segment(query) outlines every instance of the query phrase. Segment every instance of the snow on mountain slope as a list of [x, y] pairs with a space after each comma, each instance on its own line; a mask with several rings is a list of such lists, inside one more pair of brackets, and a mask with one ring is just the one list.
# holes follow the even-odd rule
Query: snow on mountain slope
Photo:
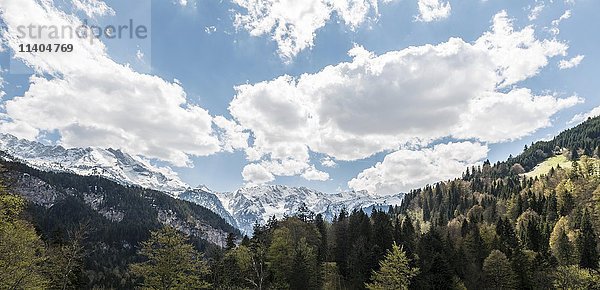
[[225, 209], [221, 201], [214, 192], [204, 186], [199, 187], [194, 189], [190, 189], [183, 192], [184, 193], [179, 194], [178, 198], [184, 200], [195, 203], [208, 209], [216, 213], [220, 216], [231, 225], [237, 228], [238, 227], [237, 222], [227, 209]]
[[251, 234], [253, 225], [257, 221], [264, 223], [272, 216], [279, 218], [295, 214], [300, 206], [305, 205], [313, 212], [323, 214], [324, 218], [330, 220], [343, 208], [350, 210], [379, 206], [400, 205], [404, 194], [400, 194], [382, 197], [370, 195], [365, 191], [352, 191], [333, 194], [328, 194], [302, 187], [291, 187], [279, 185], [264, 185], [260, 186], [242, 188], [234, 192], [216, 193], [223, 205], [236, 220], [239, 228], [244, 233]]
[[233, 226], [248, 234], [252, 234], [252, 227], [256, 221], [264, 223], [272, 216], [279, 218], [295, 214], [300, 206], [305, 205], [313, 212], [323, 214], [324, 218], [330, 220], [343, 208], [350, 210], [375, 206], [380, 208], [401, 203], [404, 193], [385, 197], [371, 195], [364, 191], [353, 191], [329, 194], [302, 187], [292, 187], [277, 185], [269, 185], [241, 188], [234, 192], [216, 193], [203, 186], [193, 189], [178, 178], [177, 174], [168, 168], [154, 166], [141, 157], [133, 156], [119, 150], [95, 148], [76, 148], [66, 149], [61, 146], [50, 146], [37, 142], [20, 139], [8, 134], [0, 134], [0, 150], [38, 170], [67, 172], [83, 175], [94, 175], [101, 176], [122, 184], [139, 186], [164, 192], [174, 197], [193, 202], [216, 213]]
[[104, 149], [92, 147], [88, 148], [76, 148], [66, 149], [61, 146], [50, 146], [37, 142], [20, 139], [8, 134], [0, 134], [0, 149], [30, 166], [40, 170], [69, 172], [81, 175], [95, 175], [104, 177], [123, 184], [134, 185], [175, 194], [189, 188], [189, 186], [178, 178], [177, 174], [169, 168], [153, 166], [146, 160], [140, 157], [130, 155], [119, 150], [111, 149]]

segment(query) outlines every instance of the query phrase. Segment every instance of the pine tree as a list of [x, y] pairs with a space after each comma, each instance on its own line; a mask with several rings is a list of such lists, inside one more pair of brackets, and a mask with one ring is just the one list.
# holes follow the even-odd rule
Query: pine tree
[[248, 235], [244, 235], [244, 237], [242, 239], [241, 245], [248, 247], [250, 246], [250, 237], [249, 239]]
[[558, 200], [559, 208], [559, 212], [562, 217], [566, 216], [570, 214], [574, 207], [574, 200], [573, 196], [570, 191], [565, 190], [562, 195], [560, 195]]
[[552, 232], [550, 239], [550, 247], [554, 256], [558, 261], [560, 265], [569, 265], [573, 263], [573, 259], [575, 256], [575, 248], [571, 243], [567, 235], [569, 230], [568, 226], [568, 222], [566, 217], [562, 217], [556, 224]]
[[316, 289], [320, 289], [321, 279], [321, 274], [318, 267], [319, 263], [314, 249], [307, 244], [303, 239], [298, 244], [294, 252], [293, 261], [293, 270], [288, 274], [289, 284], [290, 285], [289, 289], [294, 290]]
[[480, 284], [481, 275], [481, 271], [483, 264], [483, 262], [486, 256], [485, 250], [485, 246], [481, 237], [478, 227], [475, 225], [471, 225], [470, 228], [471, 228], [464, 240], [463, 246], [465, 255], [466, 262], [465, 267], [465, 272], [467, 276], [465, 282], [468, 288], [474, 287]]
[[227, 250], [231, 250], [231, 249], [235, 248], [236, 244], [235, 243], [235, 235], [232, 233], [228, 233], [226, 240], [226, 248]]
[[598, 267], [597, 238], [594, 231], [590, 218], [589, 213], [586, 209], [583, 215], [581, 229], [581, 233], [578, 240], [578, 247], [580, 255], [580, 259], [579, 264], [582, 268], [595, 269], [599, 268]]
[[413, 254], [416, 248], [416, 242], [417, 238], [415, 229], [412, 222], [411, 218], [407, 215], [404, 219], [402, 223], [400, 235], [401, 244], [403, 248], [409, 257]]
[[377, 265], [377, 261], [373, 252], [373, 232], [371, 222], [368, 216], [361, 210], [354, 210], [349, 218], [348, 229], [348, 242], [350, 246], [348, 254], [348, 267], [349, 269], [347, 277], [351, 288], [357, 288], [363, 285], [368, 279], [372, 271]]
[[143, 287], [154, 289], [200, 289], [209, 288], [210, 284], [201, 277], [208, 275], [208, 268], [206, 264], [202, 259], [202, 254], [195, 250], [191, 244], [186, 243], [186, 238], [174, 229], [170, 227], [163, 227], [161, 230], [151, 232], [151, 238], [143, 243], [139, 254], [145, 257], [147, 261], [131, 265], [131, 270], [133, 274], [143, 279]]
[[510, 261], [506, 257], [503, 253], [497, 250], [493, 250], [484, 261], [483, 268], [483, 272], [485, 284], [486, 285], [485, 289], [514, 289], [516, 285], [515, 275], [511, 267]]
[[558, 217], [557, 215], [558, 213], [558, 205], [556, 196], [556, 192], [554, 189], [547, 200], [547, 205], [546, 209], [547, 221], [550, 222], [556, 222]]
[[328, 255], [328, 248], [327, 229], [326, 224], [323, 218], [322, 214], [317, 214], [315, 218], [315, 225], [317, 229], [321, 236], [321, 242], [319, 246], [317, 256], [318, 256], [318, 260], [321, 262], [325, 261]]
[[424, 202], [422, 212], [423, 210], [423, 220], [425, 221], [429, 221], [431, 217], [431, 213], [429, 205], [429, 201], [428, 203], [426, 199]]
[[373, 272], [372, 277], [372, 282], [365, 285], [367, 289], [376, 290], [385, 290], [390, 289], [405, 290], [409, 289], [412, 278], [416, 276], [419, 272], [419, 268], [413, 268], [410, 266], [410, 262], [403, 250], [395, 243], [394, 243], [391, 250], [389, 250], [384, 259], [379, 263], [380, 267], [379, 271]]
[[575, 148], [574, 147], [571, 151], [571, 152], [570, 156], [572, 161], [576, 161], [579, 160], [580, 157], [577, 149]]
[[393, 228], [390, 217], [386, 213], [382, 211], [374, 211], [371, 216], [371, 218], [373, 221], [373, 252], [374, 258], [378, 261], [383, 258], [386, 252], [391, 246], [394, 240], [393, 233]]
[[514, 229], [512, 224], [509, 219], [505, 220], [500, 218], [496, 225], [496, 232], [499, 238], [499, 243], [500, 247], [499, 247], [502, 252], [506, 253], [510, 256], [512, 256], [512, 251], [518, 247], [518, 240]]
[[346, 277], [348, 273], [347, 260], [348, 262], [348, 254], [350, 247], [348, 239], [348, 218], [345, 209], [342, 209], [339, 214], [337, 220], [333, 223], [334, 244], [333, 253], [335, 261], [342, 277]]

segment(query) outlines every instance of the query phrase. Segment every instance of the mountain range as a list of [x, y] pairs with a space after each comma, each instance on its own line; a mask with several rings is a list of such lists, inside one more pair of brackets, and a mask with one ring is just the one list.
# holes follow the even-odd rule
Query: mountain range
[[[314, 213], [322, 214], [326, 220], [331, 220], [343, 208], [348, 210], [361, 209], [369, 209], [374, 207], [387, 209], [388, 205], [399, 205], [404, 195], [403, 193], [387, 196], [374, 196], [365, 191], [352, 191], [329, 194], [303, 187], [292, 187], [280, 185], [260, 185], [262, 186], [245, 187], [233, 192], [213, 192], [207, 189], [196, 189], [185, 192], [178, 197], [206, 207], [221, 215], [226, 220], [234, 220], [235, 224], [242, 232], [250, 234], [256, 221], [264, 222], [274, 216], [279, 219], [285, 216], [290, 216], [297, 212], [301, 207], [305, 207]], [[224, 210], [228, 214], [221, 214]]]
[[215, 192], [204, 186], [193, 188], [181, 180], [170, 168], [154, 166], [147, 160], [139, 156], [132, 155], [117, 149], [106, 149], [94, 147], [67, 149], [59, 145], [46, 145], [39, 142], [24, 140], [8, 134], [0, 134], [0, 150], [8, 154], [13, 161], [18, 161], [38, 170], [54, 172], [64, 172], [87, 176], [100, 176], [124, 185], [131, 185], [163, 192], [170, 196], [195, 203], [208, 209], [219, 215], [227, 222], [247, 234], [252, 234], [253, 225], [257, 222], [263, 223], [273, 216], [279, 218], [292, 215], [301, 207], [305, 206], [314, 213], [321, 214], [329, 220], [343, 208], [348, 210], [373, 208], [371, 207], [386, 208], [390, 205], [399, 205], [404, 195], [403, 193], [387, 196], [374, 196], [365, 191], [352, 191], [330, 194], [302, 187], [291, 187], [279, 185], [265, 185], [241, 188], [231, 192]]

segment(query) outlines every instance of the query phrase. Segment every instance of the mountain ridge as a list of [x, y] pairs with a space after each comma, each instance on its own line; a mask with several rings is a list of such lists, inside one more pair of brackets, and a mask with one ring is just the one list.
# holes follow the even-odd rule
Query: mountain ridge
[[247, 234], [251, 234], [255, 222], [265, 223], [272, 216], [280, 218], [294, 214], [304, 204], [312, 211], [323, 216], [329, 220], [343, 208], [350, 210], [401, 204], [404, 193], [386, 196], [376, 196], [364, 191], [349, 191], [330, 194], [304, 187], [293, 187], [282, 185], [264, 185], [240, 188], [230, 192], [215, 192], [203, 185], [193, 188], [181, 180], [170, 168], [154, 166], [144, 159], [116, 149], [104, 149], [95, 147], [66, 149], [59, 145], [45, 145], [39, 142], [20, 139], [8, 134], [0, 134], [0, 151], [4, 151], [15, 160], [42, 171], [66, 172], [86, 176], [100, 176], [124, 185], [132, 185], [163, 192], [173, 197], [195, 203], [216, 213], [231, 225], [240, 229]]
[[260, 185], [262, 186], [245, 187], [233, 192], [216, 193], [224, 202], [223, 204], [237, 220], [240, 230], [246, 233], [250, 233], [256, 220], [266, 221], [273, 216], [279, 219], [296, 213], [303, 206], [316, 214], [322, 214], [325, 220], [331, 220], [342, 209], [351, 210], [375, 207], [400, 205], [405, 193], [378, 197], [372, 195], [365, 191], [352, 191], [329, 194], [304, 187], [293, 187], [282, 185]]
[[178, 178], [175, 172], [166, 167], [157, 167], [152, 165], [147, 161], [137, 156], [131, 155], [118, 149], [104, 149], [96, 147], [78, 148], [72, 148], [66, 149], [59, 145], [47, 145], [34, 141], [30, 141], [7, 134], [0, 133], [0, 149], [20, 161], [39, 170], [49, 171], [68, 172], [86, 176], [97, 175], [127, 185], [134, 185], [165, 192], [180, 192], [190, 187]]

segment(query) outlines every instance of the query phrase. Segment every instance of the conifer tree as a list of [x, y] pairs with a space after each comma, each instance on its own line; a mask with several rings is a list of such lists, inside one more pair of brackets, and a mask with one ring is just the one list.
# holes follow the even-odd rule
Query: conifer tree
[[546, 213], [548, 222], [556, 222], [558, 217], [557, 215], [558, 213], [558, 205], [556, 196], [556, 192], [554, 189], [547, 200]]
[[365, 285], [369, 290], [385, 290], [390, 289], [405, 290], [409, 289], [411, 279], [419, 273], [419, 269], [410, 266], [410, 262], [403, 250], [395, 243], [394, 243], [391, 250], [389, 250], [384, 259], [379, 263], [380, 267], [379, 271], [373, 272], [372, 277], [372, 282]]
[[347, 277], [348, 270], [347, 266], [348, 254], [350, 247], [348, 239], [348, 218], [345, 209], [342, 209], [339, 214], [337, 220], [333, 225], [334, 243], [334, 247], [333, 251], [334, 259], [340, 272], [343, 277]]
[[390, 217], [384, 212], [375, 210], [372, 214], [371, 218], [373, 221], [373, 252], [374, 258], [377, 262], [384, 257], [386, 251], [390, 248], [393, 243], [394, 239], [393, 234], [393, 228]]
[[580, 157], [577, 149], [575, 148], [574, 147], [571, 151], [570, 156], [572, 161], [576, 161], [579, 160], [579, 156]]
[[228, 233], [226, 240], [226, 248], [227, 250], [231, 250], [231, 249], [235, 248], [235, 235], [232, 233]]
[[569, 239], [567, 234], [569, 233], [568, 222], [566, 217], [562, 217], [556, 224], [551, 235], [550, 240], [550, 247], [554, 256], [558, 261], [560, 265], [568, 265], [572, 264], [575, 256], [575, 247], [571, 243]]
[[155, 289], [200, 289], [209, 288], [211, 285], [202, 278], [208, 274], [208, 268], [206, 264], [202, 259], [202, 254], [194, 249], [191, 244], [186, 243], [186, 238], [174, 229], [170, 227], [163, 227], [162, 229], [152, 232], [150, 239], [142, 243], [142, 247], [139, 254], [143, 256], [148, 260], [131, 265], [131, 269], [132, 273], [143, 279], [142, 284], [144, 288]]
[[321, 236], [321, 242], [319, 246], [317, 256], [318, 256], [318, 260], [321, 262], [325, 261], [328, 255], [328, 240], [327, 229], [326, 224], [323, 218], [322, 214], [317, 214], [315, 218], [315, 225], [317, 229]]
[[493, 250], [484, 261], [483, 268], [483, 272], [485, 284], [485, 289], [514, 289], [516, 285], [515, 275], [511, 267], [510, 261], [507, 258], [503, 253], [497, 250]]
[[581, 233], [578, 240], [578, 246], [580, 255], [580, 259], [579, 264], [582, 268], [594, 269], [598, 268], [597, 238], [595, 233], [590, 219], [589, 213], [586, 209], [583, 215], [581, 229]]

